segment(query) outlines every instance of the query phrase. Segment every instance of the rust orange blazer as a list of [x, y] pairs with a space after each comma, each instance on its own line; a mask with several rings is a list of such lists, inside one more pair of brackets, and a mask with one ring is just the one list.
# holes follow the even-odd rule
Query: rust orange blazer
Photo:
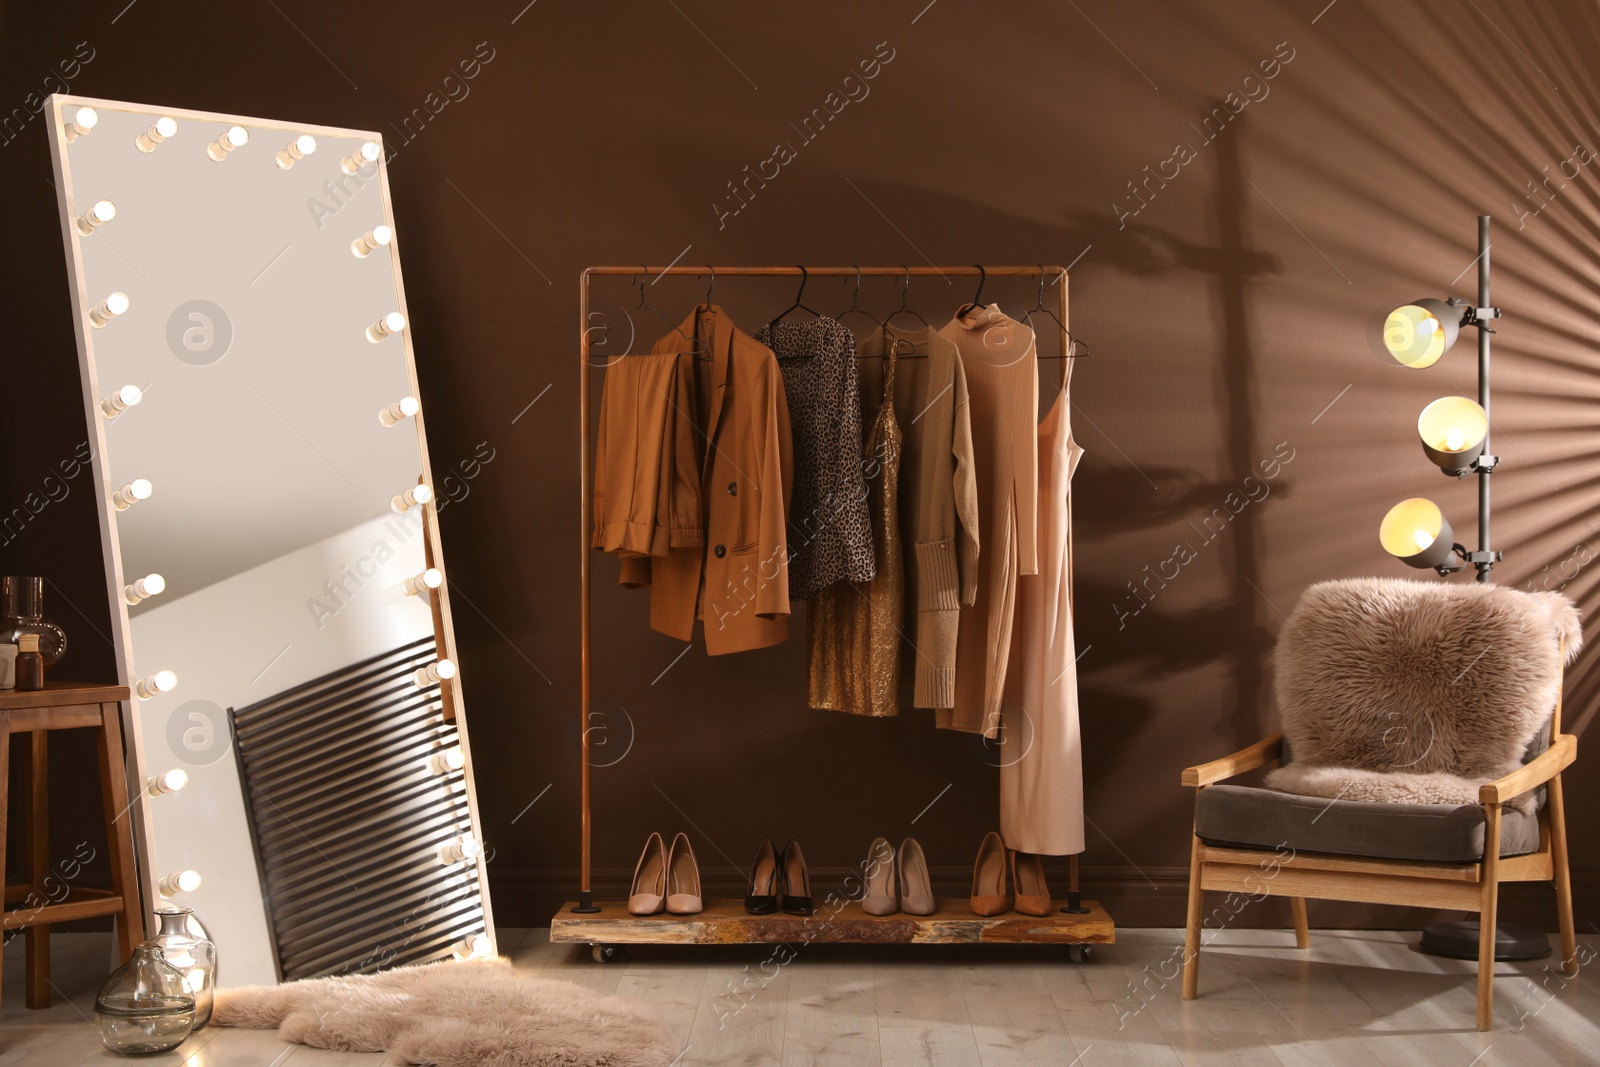
[[[792, 485], [792, 438], [782, 380], [773, 352], [737, 327], [719, 306], [698, 305], [677, 329], [655, 342], [652, 352], [678, 352], [681, 359], [693, 361], [695, 410], [689, 420], [696, 434], [706, 535], [702, 546], [673, 548], [665, 556], [623, 559], [622, 584], [651, 586], [651, 628], [681, 640], [691, 640], [696, 618], [703, 622], [708, 655], [718, 655], [766, 647], [785, 641], [790, 608], [786, 516]], [[709, 362], [695, 357], [697, 353], [711, 356]]]

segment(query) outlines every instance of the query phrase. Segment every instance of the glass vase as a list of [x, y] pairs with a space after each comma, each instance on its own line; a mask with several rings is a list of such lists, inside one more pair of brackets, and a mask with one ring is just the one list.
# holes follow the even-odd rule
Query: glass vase
[[166, 962], [183, 976], [185, 989], [195, 998], [194, 1031], [202, 1029], [211, 1019], [216, 978], [216, 947], [205, 935], [204, 928], [195, 917], [191, 909], [167, 905], [156, 912], [161, 927], [152, 942], [161, 948]]
[[43, 579], [39, 577], [0, 576], [0, 643], [15, 644], [19, 635], [30, 633], [40, 636], [40, 652], [47, 671], [63, 658], [67, 643], [66, 633], [59, 625], [43, 617]]
[[184, 976], [166, 962], [161, 948], [153, 942], [146, 942], [137, 947], [130, 961], [112, 973], [101, 987], [96, 999], [96, 1024], [105, 1047], [120, 1054], [142, 1054], [164, 1052], [181, 1044], [192, 1033], [195, 1017], [195, 998], [186, 990]]

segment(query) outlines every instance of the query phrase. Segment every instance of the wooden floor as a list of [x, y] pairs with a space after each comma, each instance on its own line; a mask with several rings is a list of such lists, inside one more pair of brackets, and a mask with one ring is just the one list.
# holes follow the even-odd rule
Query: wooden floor
[[[680, 1053], [678, 1064], [791, 1064], [997, 1067], [1003, 1065], [1221, 1064], [1269, 1067], [1376, 1067], [1397, 1064], [1456, 1067], [1600, 1063], [1600, 970], [1564, 983], [1541, 962], [1498, 967], [1495, 1033], [1475, 1033], [1472, 964], [1418, 954], [1407, 933], [1313, 931], [1313, 949], [1294, 950], [1290, 933], [1223, 930], [1204, 951], [1200, 1000], [1184, 1004], [1174, 972], [1181, 957], [1182, 931], [1126, 929], [1085, 964], [1067, 963], [1064, 948], [1029, 946], [808, 946], [780, 966], [767, 946], [641, 947], [622, 963], [594, 964], [586, 946], [550, 945], [545, 929], [504, 932], [501, 947], [523, 971], [649, 1001], [658, 1008]], [[94, 991], [109, 967], [110, 935], [58, 935], [54, 981], [62, 995], [49, 1011], [31, 1013], [22, 1006], [20, 938], [7, 945], [0, 1016], [0, 1067], [66, 1067], [119, 1061], [101, 1048], [90, 1021]], [[338, 1054], [279, 1043], [272, 1033], [208, 1028], [174, 1053], [139, 1062], [180, 1067], [385, 1067], [386, 1056]], [[1600, 936], [1588, 936], [1580, 959], [1600, 953]]]

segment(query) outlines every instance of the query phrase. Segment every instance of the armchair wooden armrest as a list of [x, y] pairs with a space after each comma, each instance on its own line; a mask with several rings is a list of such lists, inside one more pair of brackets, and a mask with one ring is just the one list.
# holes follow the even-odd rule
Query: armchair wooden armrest
[[1480, 803], [1501, 805], [1549, 781], [1574, 762], [1576, 755], [1576, 736], [1559, 733], [1545, 751], [1533, 760], [1497, 780], [1480, 786]]
[[1262, 766], [1269, 762], [1279, 759], [1281, 755], [1283, 735], [1278, 732], [1248, 747], [1223, 758], [1185, 769], [1182, 773], [1183, 786], [1198, 787], [1208, 785]]

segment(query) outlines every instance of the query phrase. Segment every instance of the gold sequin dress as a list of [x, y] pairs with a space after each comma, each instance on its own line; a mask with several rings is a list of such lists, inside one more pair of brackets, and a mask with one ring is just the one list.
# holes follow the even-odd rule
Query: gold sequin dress
[[876, 578], [867, 582], [838, 581], [824, 588], [808, 605], [809, 703], [812, 707], [878, 717], [898, 714], [899, 644], [902, 630], [904, 582], [899, 523], [898, 487], [903, 438], [894, 410], [894, 379], [898, 342], [888, 346], [883, 394], [862, 449], [863, 474], [867, 490], [877, 568]]

